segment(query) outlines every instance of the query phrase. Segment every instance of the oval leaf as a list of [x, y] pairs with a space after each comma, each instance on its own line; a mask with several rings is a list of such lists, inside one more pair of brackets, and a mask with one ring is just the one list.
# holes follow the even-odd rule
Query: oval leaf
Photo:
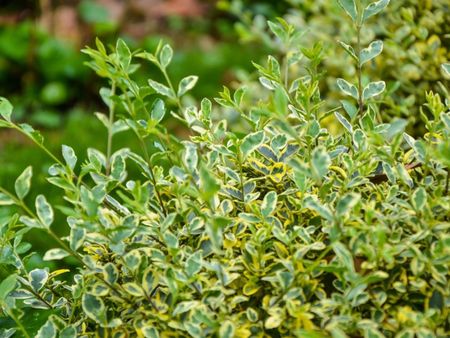
[[339, 78], [338, 80], [337, 78], [337, 84], [340, 89], [343, 93], [356, 99], [358, 99], [358, 91], [356, 87], [352, 84], [343, 79]]
[[18, 197], [22, 200], [28, 193], [30, 189], [31, 185], [32, 171], [32, 166], [28, 166], [16, 180], [15, 183], [15, 191]]
[[39, 218], [39, 219], [46, 228], [49, 228], [52, 223], [54, 219], [54, 214], [53, 210], [51, 206], [47, 201], [44, 195], [38, 195], [35, 203], [37, 214]]
[[376, 82], [372, 82], [367, 85], [364, 89], [363, 94], [363, 99], [366, 100], [367, 100], [382, 93], [385, 89], [386, 86], [384, 81], [380, 81]]
[[372, 42], [368, 47], [363, 49], [360, 54], [360, 65], [362, 65], [367, 62], [379, 55], [382, 52], [383, 48], [383, 43], [380, 39], [376, 41]]
[[178, 89], [178, 97], [182, 96], [183, 95], [190, 90], [193, 89], [198, 80], [198, 77], [196, 76], [187, 76], [180, 81]]

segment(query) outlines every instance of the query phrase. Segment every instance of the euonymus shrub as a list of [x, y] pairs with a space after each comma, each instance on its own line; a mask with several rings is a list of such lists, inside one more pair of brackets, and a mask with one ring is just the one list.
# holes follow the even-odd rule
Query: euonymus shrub
[[[420, 120], [419, 112], [427, 91], [440, 91], [442, 75], [440, 65], [450, 58], [448, 35], [450, 28], [450, 12], [448, 8], [448, 0], [425, 1], [421, 0], [397, 0], [392, 2], [382, 14], [371, 20], [363, 29], [360, 42], [366, 47], [372, 40], [384, 40], [383, 57], [375, 59], [366, 64], [364, 78], [381, 77], [386, 83], [386, 91], [378, 97], [382, 104], [384, 116], [390, 115], [408, 119], [410, 133], [418, 136], [424, 133]], [[341, 10], [337, 1], [323, 0], [283, 0], [272, 3], [283, 4], [289, 9], [282, 17], [302, 31], [302, 42], [322, 40], [325, 52], [327, 56], [321, 66], [326, 68], [328, 76], [319, 84], [327, 96], [327, 104], [334, 105], [333, 99], [340, 99], [333, 91], [335, 84], [335, 77], [345, 77], [357, 72], [357, 64], [352, 62], [352, 57], [335, 48], [336, 40], [348, 41], [355, 34], [350, 21], [342, 20]], [[250, 6], [243, 0], [220, 0], [219, 5], [240, 19], [235, 28], [242, 40], [263, 43], [274, 53], [283, 52], [283, 45], [278, 44], [272, 38], [265, 22], [260, 15], [255, 15], [249, 11]], [[361, 1], [361, 6], [368, 5], [370, 1]], [[383, 0], [380, 4], [387, 3]]]
[[[6, 99], [0, 100], [1, 126], [25, 134], [56, 162], [48, 169], [48, 182], [64, 190], [64, 205], [56, 210], [66, 215], [70, 235], [61, 239], [55, 234], [55, 209], [42, 193], [31, 206], [26, 203], [33, 175], [29, 167], [16, 179], [13, 192], [1, 188], [0, 203], [18, 212], [1, 222], [1, 267], [11, 275], [0, 283], [0, 306], [8, 324], [1, 336], [74, 337], [338, 337], [447, 337], [450, 332], [449, 312], [450, 296], [449, 273], [450, 254], [449, 215], [450, 120], [449, 103], [429, 91], [420, 115], [427, 133], [417, 140], [405, 133], [403, 120], [386, 121], [375, 98], [386, 88], [381, 79], [366, 83], [362, 78], [364, 64], [381, 53], [382, 41], [372, 41], [369, 45], [340, 43], [357, 65], [356, 77], [336, 80], [339, 88], [348, 98], [345, 105], [326, 112], [319, 90], [321, 45], [292, 51], [297, 34], [292, 26], [281, 20], [270, 25], [273, 32], [288, 47], [281, 60], [269, 56], [267, 64], [256, 65], [261, 86], [241, 87], [234, 92], [225, 88], [215, 102], [204, 98], [198, 106], [185, 96], [196, 85], [197, 77], [189, 76], [174, 84], [167, 71], [173, 55], [171, 46], [161, 44], [154, 53], [132, 52], [121, 39], [110, 50], [97, 40], [97, 48], [84, 50], [91, 58], [90, 66], [111, 85], [100, 91], [109, 113], [97, 115], [108, 131], [106, 144], [87, 149], [87, 159], [81, 164], [71, 147], [63, 144], [61, 156], [49, 153], [39, 132], [14, 120], [13, 109]], [[44, 260], [60, 260], [63, 267], [69, 255], [79, 263], [75, 268], [52, 271], [43, 267], [27, 271], [30, 246], [21, 239], [32, 229], [50, 234], [60, 245], [45, 252]], [[365, 4], [343, 0], [339, 2], [354, 24], [355, 34], [360, 42], [361, 27], [388, 4], [386, 0]], [[162, 72], [163, 83], [150, 80], [143, 86], [132, 80], [140, 61], [153, 63]], [[114, 149], [113, 139], [126, 129], [133, 131], [142, 146], [142, 150]], [[188, 139], [180, 139], [168, 133], [161, 121], [170, 113], [189, 129]], [[323, 127], [323, 119], [332, 116], [343, 125], [343, 132], [336, 136]], [[30, 313], [44, 318], [42, 326], [32, 331], [27, 320]], [[294, 79], [293, 68], [304, 68], [308, 74]], [[140, 171], [138, 176], [129, 176], [126, 168]], [[448, 73], [448, 63], [441, 68]]]

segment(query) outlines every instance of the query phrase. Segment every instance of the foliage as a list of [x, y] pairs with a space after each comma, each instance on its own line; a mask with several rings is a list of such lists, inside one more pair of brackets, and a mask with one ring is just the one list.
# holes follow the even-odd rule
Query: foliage
[[[383, 57], [367, 63], [363, 81], [368, 81], [368, 77], [382, 77], [387, 84], [387, 92], [379, 98], [383, 106], [385, 116], [409, 118], [412, 131], [418, 131], [418, 136], [425, 131], [418, 128], [420, 103], [425, 100], [425, 93], [430, 90], [443, 93], [441, 80], [442, 74], [440, 65], [450, 58], [450, 52], [448, 48], [448, 32], [450, 28], [450, 14], [447, 0], [426, 1], [414, 0], [395, 0], [375, 20], [371, 20], [361, 34], [361, 43], [366, 44], [372, 40], [384, 40]], [[328, 76], [321, 84], [322, 90], [326, 92], [329, 99], [334, 98], [335, 86], [334, 77], [345, 77], [354, 75], [357, 71], [357, 65], [352, 62], [352, 57], [334, 48], [337, 38], [348, 40], [352, 37], [356, 39], [351, 26], [342, 20], [341, 11], [337, 1], [319, 0], [284, 0], [284, 5], [291, 8], [279, 14], [288, 22], [303, 32], [302, 43], [306, 44], [321, 40], [324, 44], [326, 57], [324, 61]], [[222, 1], [222, 7], [239, 17], [241, 21], [236, 24], [236, 28], [243, 41], [261, 41], [278, 53], [281, 45], [271, 38], [270, 31], [260, 15], [256, 16], [246, 7], [243, 0]]]
[[[29, 167], [15, 180], [13, 192], [0, 188], [0, 203], [15, 212], [0, 223], [1, 239], [0, 266], [11, 274], [0, 283], [0, 305], [10, 323], [1, 334], [46, 337], [134, 336], [143, 337], [191, 336], [196, 337], [447, 337], [450, 332], [449, 312], [450, 208], [449, 186], [450, 116], [448, 94], [444, 104], [440, 96], [429, 91], [420, 115], [427, 132], [417, 139], [405, 133], [406, 119], [386, 120], [377, 97], [385, 89], [381, 78], [363, 84], [364, 64], [377, 56], [383, 42], [340, 43], [361, 70], [353, 77], [339, 78], [337, 86], [349, 99], [341, 106], [328, 110], [320, 92], [323, 50], [321, 45], [298, 49], [299, 31], [282, 19], [269, 24], [271, 31], [282, 43], [280, 59], [269, 55], [267, 64], [256, 64], [260, 85], [251, 82], [233, 92], [225, 87], [215, 102], [204, 98], [198, 106], [188, 95], [199, 79], [191, 74], [174, 83], [169, 73], [174, 50], [162, 42], [153, 53], [132, 50], [120, 39], [111, 51], [97, 40], [96, 49], [86, 48], [90, 67], [111, 85], [99, 91], [109, 113], [96, 115], [107, 130], [106, 153], [89, 147], [85, 161], [69, 145], [62, 145], [62, 160], [47, 149], [41, 134], [29, 125], [15, 123], [12, 105], [5, 99], [0, 100], [1, 125], [26, 135], [55, 162], [48, 170], [48, 182], [64, 190], [64, 205], [51, 205], [41, 191], [30, 208], [27, 203], [33, 177]], [[22, 237], [31, 230], [47, 233], [60, 245], [47, 251], [43, 259], [60, 261], [62, 269], [26, 268], [30, 247]], [[358, 38], [364, 25], [389, 3], [381, 0], [364, 6], [359, 1], [339, 0]], [[133, 80], [141, 60], [157, 66], [164, 80], [151, 79], [143, 86]], [[169, 113], [190, 129], [187, 140], [170, 136], [163, 124]], [[134, 133], [142, 149], [115, 148], [113, 143], [126, 129]], [[71, 234], [61, 239], [55, 232], [55, 212], [66, 215]], [[323, 122], [334, 115], [345, 129], [341, 135], [332, 135]], [[76, 272], [63, 268], [69, 257], [79, 262]], [[29, 313], [42, 313], [40, 325], [26, 319]], [[441, 71], [449, 73], [447, 63]]]

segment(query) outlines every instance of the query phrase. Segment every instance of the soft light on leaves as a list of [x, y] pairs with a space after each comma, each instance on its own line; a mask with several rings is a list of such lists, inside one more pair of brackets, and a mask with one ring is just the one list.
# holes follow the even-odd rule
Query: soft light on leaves
[[62, 154], [66, 163], [72, 171], [74, 169], [77, 162], [77, 156], [76, 156], [74, 151], [71, 147], [66, 145], [62, 145]]
[[360, 64], [362, 65], [367, 62], [371, 60], [377, 56], [382, 53], [383, 47], [383, 42], [380, 40], [376, 40], [378, 41], [373, 41], [368, 47], [361, 50], [360, 55]]
[[59, 332], [59, 338], [76, 338], [77, 334], [76, 330], [74, 326], [67, 326]]
[[363, 93], [363, 100], [367, 100], [375, 96], [379, 95], [385, 90], [386, 86], [384, 81], [380, 81], [376, 82], [372, 82], [370, 83], [364, 88]]
[[19, 199], [23, 199], [28, 193], [30, 189], [31, 185], [32, 171], [32, 166], [28, 166], [16, 180], [15, 183], [15, 191]]
[[44, 195], [38, 195], [35, 202], [37, 214], [39, 218], [39, 219], [46, 228], [49, 228], [50, 226], [53, 222], [54, 218], [54, 214], [53, 210], [51, 206], [47, 201]]
[[194, 88], [198, 80], [198, 77], [196, 76], [187, 76], [181, 80], [178, 87], [178, 91], [177, 94], [179, 98], [187, 92]]
[[337, 78], [337, 84], [339, 88], [344, 94], [352, 97], [356, 99], [358, 98], [358, 91], [356, 87], [352, 84], [343, 79], [339, 78], [338, 80]]
[[46, 252], [43, 258], [44, 261], [55, 260], [60, 260], [70, 255], [67, 251], [64, 250], [59, 248], [54, 248], [56, 249], [51, 249]]
[[262, 131], [257, 131], [259, 132], [252, 133], [246, 136], [243, 140], [240, 146], [241, 151], [242, 153], [243, 159], [246, 159], [250, 153], [251, 153], [255, 150], [261, 145], [264, 139], [264, 132]]
[[10, 102], [6, 99], [2, 97], [0, 97], [0, 114], [6, 121], [11, 122], [11, 115], [12, 113], [13, 107]]
[[357, 8], [355, 1], [356, 0], [338, 0], [339, 5], [343, 8], [345, 12], [349, 15], [354, 22], [356, 22], [358, 17]]
[[377, 14], [380, 12], [389, 4], [390, 0], [380, 0], [371, 3], [364, 9], [363, 14], [363, 19], [364, 21], [371, 17], [372, 16]]

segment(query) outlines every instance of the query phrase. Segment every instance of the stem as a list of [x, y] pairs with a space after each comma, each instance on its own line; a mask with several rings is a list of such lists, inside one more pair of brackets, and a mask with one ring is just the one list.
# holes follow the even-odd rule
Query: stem
[[[109, 123], [108, 128], [107, 145], [106, 166], [106, 175], [109, 175], [110, 169], [110, 160], [112, 149], [113, 128], [114, 118], [114, 114], [115, 106], [113, 101], [111, 98], [110, 102], [109, 111]], [[114, 81], [113, 80], [112, 84], [110, 97], [112, 98], [115, 94], [115, 92], [116, 86]]]
[[166, 81], [174, 95], [175, 99], [176, 102], [179, 109], [180, 113], [182, 112], [182, 107], [180, 99], [175, 91], [173, 84], [168, 75], [166, 69], [161, 66], [160, 65], [160, 69], [163, 74]]
[[26, 338], [30, 338], [30, 335], [29, 335], [19, 319], [11, 312], [13, 311], [5, 311], [7, 315], [9, 315], [14, 321], [20, 330]]
[[357, 42], [356, 51], [358, 58], [357, 74], [358, 80], [358, 98], [359, 112], [360, 116], [362, 115], [364, 107], [363, 97], [362, 78], [362, 67], [360, 59], [361, 49], [361, 30], [362, 26], [358, 23], [356, 28], [357, 34]]
[[[241, 152], [239, 148], [238, 150], [238, 154], [237, 158], [239, 167], [239, 173], [240, 183], [242, 198], [242, 202], [245, 203], [245, 199], [244, 184], [242, 168], [242, 163]], [[244, 208], [245, 210], [245, 206], [244, 204]]]

